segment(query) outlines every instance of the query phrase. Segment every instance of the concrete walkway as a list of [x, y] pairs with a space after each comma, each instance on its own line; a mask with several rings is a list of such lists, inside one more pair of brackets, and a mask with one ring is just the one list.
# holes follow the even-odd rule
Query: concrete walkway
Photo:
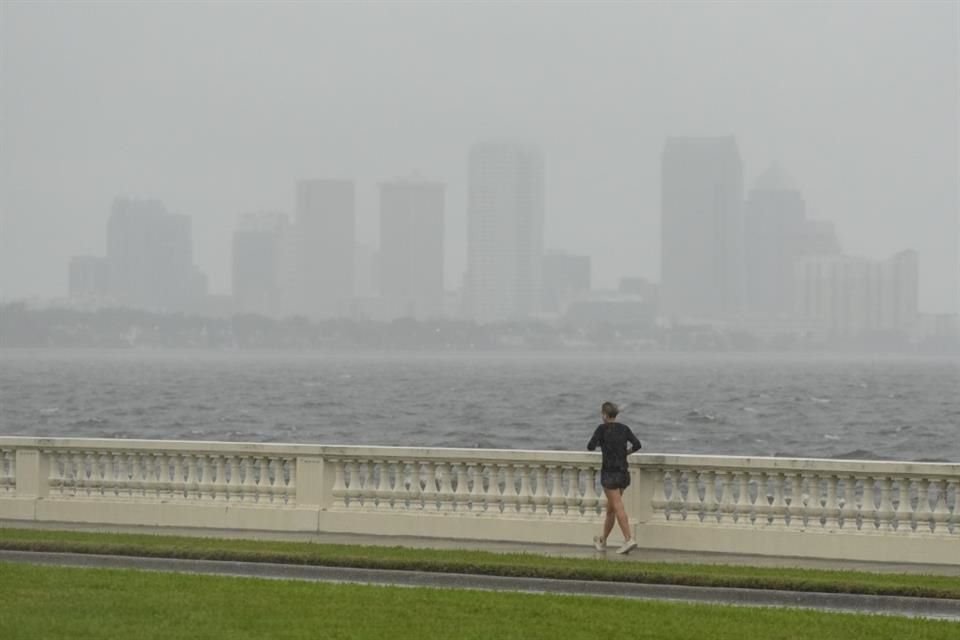
[[208, 529], [86, 525], [71, 523], [27, 523], [20, 521], [0, 520], [0, 528], [13, 528], [166, 535], [238, 539], [249, 539], [395, 547], [474, 550], [502, 553], [528, 553], [566, 557], [595, 558], [613, 562], [652, 562], [694, 564], [736, 565], [760, 567], [801, 568], [835, 570], [851, 570], [884, 573], [960, 576], [960, 565], [910, 564], [825, 560], [789, 557], [692, 552], [680, 550], [654, 549], [641, 547], [627, 556], [620, 556], [613, 551], [620, 541], [616, 536], [611, 541], [611, 549], [604, 554], [597, 553], [588, 539], [583, 546], [536, 544], [410, 537], [348, 534], [285, 533]]
[[63, 553], [0, 551], [0, 563], [10, 562], [72, 567], [130, 569], [241, 577], [452, 589], [464, 589], [628, 598], [742, 606], [785, 607], [849, 613], [863, 613], [941, 619], [960, 622], [960, 601], [900, 597], [791, 592], [787, 591], [635, 584], [611, 582], [502, 577], [389, 570], [359, 569], [226, 561], [207, 561]]

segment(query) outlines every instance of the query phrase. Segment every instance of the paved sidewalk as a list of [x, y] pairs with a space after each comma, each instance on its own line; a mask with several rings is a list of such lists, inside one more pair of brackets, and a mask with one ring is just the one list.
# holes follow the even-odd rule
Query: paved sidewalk
[[322, 567], [284, 564], [132, 557], [84, 554], [6, 551], [0, 550], [0, 564], [8, 562], [92, 568], [115, 568], [241, 577], [452, 589], [466, 589], [627, 598], [632, 599], [677, 601], [704, 604], [797, 608], [831, 612], [870, 614], [940, 619], [960, 622], [960, 601], [909, 597], [814, 593], [770, 590], [635, 584], [629, 583], [487, 576], [408, 571]]
[[[827, 560], [789, 557], [694, 552], [644, 548], [642, 539], [639, 548], [627, 556], [617, 555], [612, 548], [604, 554], [597, 553], [592, 546], [592, 541], [586, 540], [582, 546], [480, 541], [414, 537], [324, 533], [284, 533], [260, 531], [155, 527], [86, 525], [71, 523], [47, 523], [0, 520], [0, 528], [13, 528], [167, 535], [241, 539], [251, 539], [396, 547], [475, 550], [505, 553], [530, 553], [554, 556], [604, 559], [613, 562], [649, 562], [706, 564], [864, 571], [872, 572], [960, 576], [960, 565], [914, 564]], [[619, 542], [614, 537], [610, 543], [615, 548]]]

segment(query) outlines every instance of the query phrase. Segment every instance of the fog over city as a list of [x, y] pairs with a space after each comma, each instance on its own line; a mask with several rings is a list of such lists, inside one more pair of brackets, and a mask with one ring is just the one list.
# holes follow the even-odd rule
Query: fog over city
[[215, 295], [232, 294], [234, 235], [241, 213], [278, 212], [297, 222], [297, 181], [335, 179], [353, 181], [355, 242], [373, 253], [380, 248], [381, 184], [411, 177], [443, 185], [442, 280], [451, 297], [468, 283], [469, 155], [478, 143], [501, 141], [526, 144], [542, 158], [542, 248], [589, 257], [592, 289], [616, 290], [624, 277], [662, 283], [662, 159], [669, 138], [732, 138], [742, 166], [743, 200], [772, 165], [801, 196], [807, 219], [832, 222], [844, 255], [882, 262], [907, 249], [917, 252], [918, 312], [937, 314], [958, 312], [958, 11], [956, 2], [808, 3], [44, 3], [4, 2], [0, 10], [0, 169], [0, 300], [62, 299], [68, 296], [68, 268], [71, 256], [107, 256], [107, 226], [116, 198], [153, 199], [191, 220], [193, 261]]

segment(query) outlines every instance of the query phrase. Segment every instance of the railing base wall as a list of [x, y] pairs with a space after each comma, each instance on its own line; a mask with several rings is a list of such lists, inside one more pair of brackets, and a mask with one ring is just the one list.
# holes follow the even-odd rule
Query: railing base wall
[[788, 557], [913, 564], [960, 565], [960, 540], [954, 537], [919, 536], [915, 534], [883, 535], [879, 533], [807, 530], [779, 531], [761, 527], [754, 529], [744, 528], [700, 526], [695, 528], [683, 525], [657, 524], [642, 524], [637, 527], [637, 538], [641, 547], [699, 552], [738, 554], [777, 557]]

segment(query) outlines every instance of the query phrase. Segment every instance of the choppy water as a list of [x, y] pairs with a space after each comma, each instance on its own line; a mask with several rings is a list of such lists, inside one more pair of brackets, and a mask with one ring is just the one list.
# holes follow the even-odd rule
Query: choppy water
[[253, 441], [555, 449], [581, 450], [598, 419], [600, 402], [609, 399], [627, 406], [620, 419], [633, 427], [649, 451], [660, 452], [960, 461], [960, 364], [957, 360], [794, 356], [781, 361], [770, 356], [632, 355], [355, 355], [176, 352], [19, 351], [0, 351], [0, 434]]

